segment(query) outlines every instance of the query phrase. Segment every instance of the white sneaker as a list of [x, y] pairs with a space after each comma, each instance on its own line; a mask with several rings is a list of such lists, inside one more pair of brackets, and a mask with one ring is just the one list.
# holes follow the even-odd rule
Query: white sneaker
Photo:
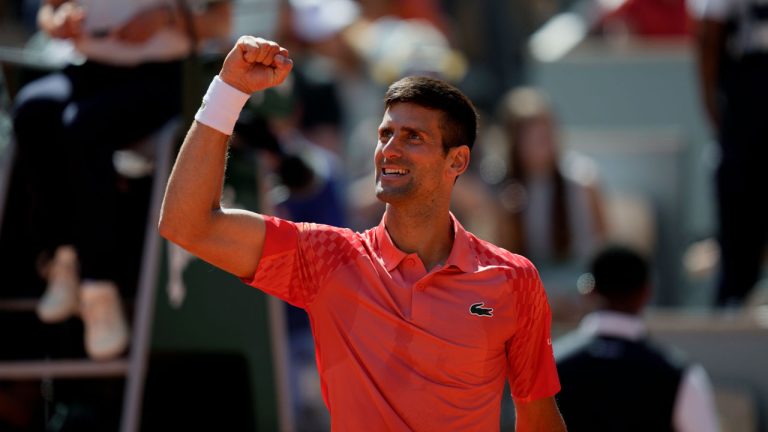
[[118, 356], [124, 352], [129, 342], [129, 331], [122, 307], [117, 287], [112, 281], [83, 281], [81, 289], [81, 316], [83, 320], [85, 329], [85, 348], [90, 358], [98, 360], [107, 360]]
[[50, 264], [47, 277], [48, 281], [46, 290], [37, 305], [36, 311], [39, 318], [46, 323], [55, 323], [64, 321], [78, 312], [79, 302], [78, 298], [79, 280], [77, 255], [75, 249], [70, 246], [61, 246], [56, 251], [53, 259]]

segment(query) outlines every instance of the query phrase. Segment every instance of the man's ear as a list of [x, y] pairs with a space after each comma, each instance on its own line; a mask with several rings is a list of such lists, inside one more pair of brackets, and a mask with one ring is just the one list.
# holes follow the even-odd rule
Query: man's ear
[[461, 145], [461, 146], [450, 148], [448, 156], [450, 163], [450, 168], [454, 173], [456, 177], [457, 177], [464, 173], [468, 168], [470, 160], [470, 151], [469, 147], [465, 145]]

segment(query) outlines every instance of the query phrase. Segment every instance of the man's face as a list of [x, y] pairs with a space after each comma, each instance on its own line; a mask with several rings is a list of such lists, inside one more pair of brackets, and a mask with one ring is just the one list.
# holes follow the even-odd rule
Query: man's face
[[378, 130], [378, 140], [375, 152], [376, 182], [376, 197], [390, 205], [420, 199], [425, 204], [444, 195], [450, 196], [455, 177], [459, 174], [451, 162], [456, 156], [457, 148], [452, 148], [446, 156], [443, 149], [441, 124], [444, 115], [440, 112], [409, 103], [396, 103], [387, 109]]

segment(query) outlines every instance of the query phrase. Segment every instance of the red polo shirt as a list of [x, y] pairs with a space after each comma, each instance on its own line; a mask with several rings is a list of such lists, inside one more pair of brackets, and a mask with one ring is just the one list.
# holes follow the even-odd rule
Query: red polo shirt
[[394, 246], [383, 223], [363, 233], [318, 224], [295, 223], [267, 216], [266, 242], [256, 274], [249, 284], [306, 310], [312, 325], [323, 395], [330, 412], [333, 431], [468, 430], [488, 431], [499, 430], [501, 399], [505, 376], [518, 402], [553, 396], [560, 390], [551, 348], [549, 304], [536, 270], [528, 260], [479, 239], [465, 230], [451, 214], [455, 236], [453, 246], [446, 263], [427, 272], [416, 254], [407, 254]]

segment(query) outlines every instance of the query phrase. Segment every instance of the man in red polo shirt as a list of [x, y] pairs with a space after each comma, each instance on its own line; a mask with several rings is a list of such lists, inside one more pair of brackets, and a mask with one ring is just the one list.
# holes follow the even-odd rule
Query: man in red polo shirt
[[477, 126], [477, 113], [468, 98], [443, 81], [422, 77], [404, 78], [391, 86], [385, 96], [386, 111], [379, 129], [375, 156], [377, 197], [388, 204], [380, 225], [363, 233], [323, 225], [299, 223], [219, 206], [228, 141], [238, 113], [251, 93], [281, 84], [293, 67], [287, 51], [272, 41], [246, 36], [239, 40], [211, 85], [180, 152], [167, 189], [160, 221], [160, 233], [207, 261], [238, 276], [251, 285], [306, 310], [312, 323], [324, 399], [331, 413], [333, 431], [378, 430], [499, 430], [500, 402], [506, 378], [516, 406], [517, 431], [564, 431], [564, 426], [553, 397], [560, 390], [551, 348], [549, 306], [536, 269], [528, 260], [483, 241], [464, 230], [448, 209], [455, 179], [467, 169]]

